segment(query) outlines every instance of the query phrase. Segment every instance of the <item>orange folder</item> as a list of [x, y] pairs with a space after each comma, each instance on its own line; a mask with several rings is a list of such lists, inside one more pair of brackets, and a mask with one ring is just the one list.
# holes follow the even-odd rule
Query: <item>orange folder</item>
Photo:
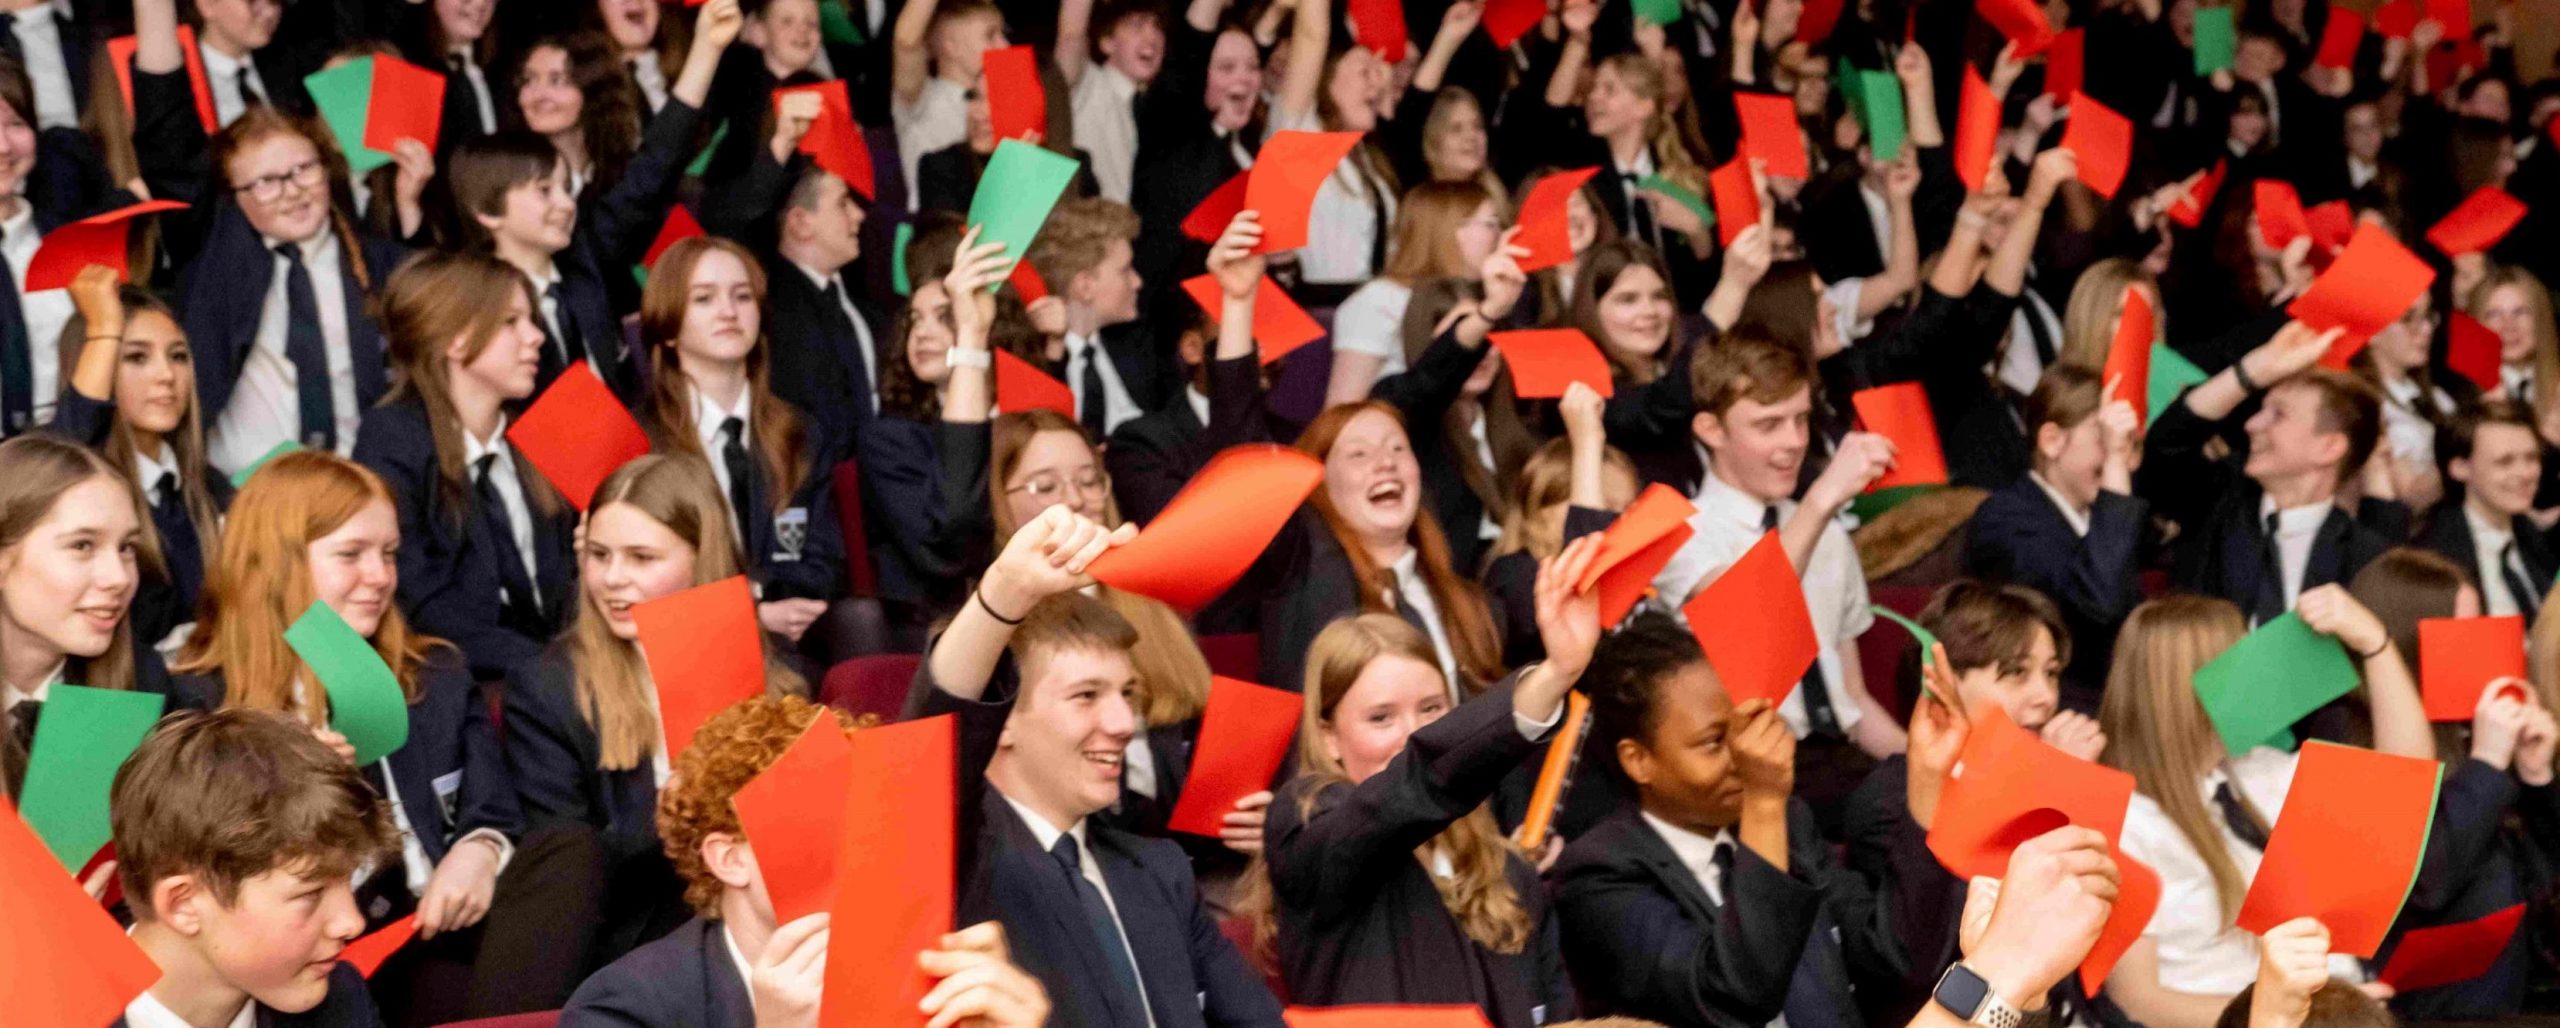
[[641, 603], [632, 609], [640, 644], [658, 697], [661, 726], [671, 763], [689, 747], [696, 731], [712, 715], [741, 700], [764, 694], [765, 686], [763, 638], [750, 585], [744, 574]]
[[2442, 768], [2437, 762], [2314, 741], [2306, 743], [2262, 861], [2235, 920], [2239, 928], [2257, 935], [2293, 917], [2315, 916], [2330, 930], [2332, 952], [2368, 958], [2375, 954], [2413, 886], [2433, 818]]
[[1795, 688], [1818, 657], [1819, 643], [1803, 595], [1803, 588], [1776, 531], [1772, 530], [1684, 605], [1682, 610], [1708, 661], [1736, 706], [1756, 698], [1781, 703]]
[[1491, 1028], [1480, 1008], [1470, 1005], [1360, 1005], [1322, 1008], [1308, 1007], [1290, 1007], [1283, 1011], [1287, 1028]]
[[1303, 714], [1303, 695], [1222, 676], [1213, 676], [1190, 771], [1167, 823], [1172, 830], [1216, 838], [1223, 826], [1222, 819], [1241, 798], [1269, 788], [1287, 755]]
[[1251, 444], [1232, 448], [1213, 457], [1134, 540], [1105, 552], [1088, 567], [1095, 580], [1119, 589], [1155, 598], [1183, 611], [1195, 611], [1226, 591], [1240, 578], [1323, 479], [1323, 464], [1293, 449], [1270, 444]]
[[573, 506], [584, 512], [607, 477], [627, 462], [651, 452], [646, 431], [583, 361], [570, 365], [509, 427], [505, 436]]

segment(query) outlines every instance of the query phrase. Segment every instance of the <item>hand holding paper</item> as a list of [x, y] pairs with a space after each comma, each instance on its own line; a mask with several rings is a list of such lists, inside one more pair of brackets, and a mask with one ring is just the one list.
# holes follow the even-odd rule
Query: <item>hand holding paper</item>
[[2261, 933], [2284, 920], [2314, 916], [2331, 930], [2333, 952], [2371, 958], [2397, 917], [2416, 876], [2435, 809], [2440, 773], [2437, 762], [2314, 741], [2305, 745], [2258, 870], [2235, 920], [2240, 929]]
[[399, 749], [407, 741], [409, 730], [407, 699], [399, 681], [368, 638], [358, 634], [334, 609], [316, 600], [285, 633], [285, 639], [327, 691], [331, 726], [353, 746], [357, 765], [369, 764]]
[[1090, 567], [1093, 578], [1112, 587], [1156, 598], [1184, 611], [1198, 610], [1240, 578], [1323, 479], [1322, 464], [1292, 449], [1266, 444], [1235, 447], [1212, 458], [1137, 537], [1102, 554]]
[[1295, 737], [1304, 702], [1299, 694], [1220, 676], [1213, 676], [1190, 771], [1167, 825], [1172, 830], [1219, 838], [1224, 816], [1244, 797], [1270, 787]]

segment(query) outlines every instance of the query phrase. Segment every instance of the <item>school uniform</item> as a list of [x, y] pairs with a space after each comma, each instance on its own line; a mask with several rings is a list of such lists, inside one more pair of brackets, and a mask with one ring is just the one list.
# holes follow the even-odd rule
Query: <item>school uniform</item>
[[251, 107], [268, 106], [306, 118], [317, 113], [302, 80], [307, 71], [280, 46], [271, 45], [237, 59], [199, 41], [198, 50], [206, 71], [207, 82], [215, 107], [217, 124], [227, 127]]
[[[378, 1028], [382, 1023], [362, 973], [351, 964], [340, 962], [330, 972], [326, 995], [318, 1005], [299, 1014], [276, 1011], [249, 999], [228, 1028]], [[190, 1028], [189, 1022], [168, 1009], [147, 991], [130, 1002], [112, 1028]]]
[[1063, 831], [1005, 796], [984, 778], [1022, 684], [1010, 655], [1000, 659], [983, 701], [961, 700], [934, 682], [929, 664], [920, 668], [906, 704], [907, 719], [957, 714], [959, 727], [958, 924], [1001, 920], [1016, 964], [1043, 983], [1053, 1004], [1051, 1023], [1062, 1028], [1250, 1026], [1280, 1028], [1281, 1007], [1201, 904], [1189, 861], [1173, 842], [1135, 837], [1086, 817]]
[[0, 51], [19, 62], [31, 84], [35, 126], [40, 129], [80, 129], [80, 114], [88, 109], [90, 89], [89, 61], [93, 46], [86, 23], [65, 5], [46, 3], [0, 17]]
[[1164, 57], [1157, 78], [1134, 102], [1138, 140], [1132, 180], [1147, 185], [1132, 192], [1131, 204], [1140, 216], [1141, 230], [1134, 248], [1135, 266], [1142, 276], [1142, 309], [1165, 324], [1178, 323], [1195, 305], [1177, 286], [1200, 266], [1208, 246], [1184, 235], [1178, 228], [1189, 212], [1221, 185], [1251, 165], [1263, 137], [1262, 127], [1254, 122], [1236, 131], [1222, 131], [1201, 105], [1215, 36], [1195, 29], [1182, 19], [1166, 20]]
[[2534, 619], [2560, 568], [2549, 537], [2527, 518], [2515, 515], [2502, 524], [2473, 510], [2458, 493], [2434, 509], [2417, 543], [2459, 565], [2479, 588], [2483, 613], [2491, 616], [2524, 615], [2529, 623]]
[[770, 381], [774, 393], [815, 417], [832, 439], [850, 440], [879, 413], [879, 384], [885, 360], [905, 360], [904, 347], [893, 340], [889, 317], [856, 290], [843, 269], [820, 272], [778, 255], [767, 255], [763, 261], [767, 274], [765, 331], [772, 358]]
[[[0, 707], [9, 711], [8, 723], [22, 752], [28, 751], [32, 746], [52, 685], [65, 682], [69, 676], [87, 679], [66, 661], [32, 692], [24, 692], [12, 685], [0, 684]], [[165, 665], [157, 652], [147, 646], [137, 645], [133, 648], [134, 662], [132, 691], [164, 696], [164, 713], [180, 710], [212, 710], [190, 695], [173, 694]], [[15, 797], [19, 782], [5, 782], [7, 795]]]
[[2406, 537], [2407, 509], [2395, 502], [2366, 499], [2355, 516], [2328, 500], [2282, 511], [2243, 470], [2246, 442], [2234, 444], [2231, 456], [2219, 462], [2203, 456], [2204, 444], [2232, 420], [2217, 424], [2203, 420], [2182, 402], [2171, 404], [2150, 427], [2139, 491], [2185, 529], [2172, 577], [2180, 588], [2230, 600], [2257, 624], [2289, 611], [2302, 592], [2320, 585], [2349, 582], [2368, 562]]
[[546, 335], [537, 388], [546, 388], [570, 362], [585, 361], [627, 406], [639, 407], [645, 394], [645, 361], [626, 347], [621, 315], [607, 283], [617, 277], [628, 279], [627, 267], [639, 263], [666, 219], [701, 120], [701, 111], [680, 100], [672, 100], [650, 120], [644, 139], [619, 178], [590, 203], [583, 196], [569, 247], [553, 256], [551, 273], [535, 283], [541, 325]]
[[598, 971], [579, 987], [559, 1016], [561, 1028], [753, 1028], [755, 1021], [743, 957], [720, 920], [697, 917], [669, 934], [634, 950]]
[[1154, 332], [1141, 320], [1104, 327], [1090, 336], [1069, 332], [1063, 338], [1064, 360], [1055, 370], [1074, 396], [1077, 418], [1091, 440], [1104, 440], [1119, 427], [1169, 403], [1182, 382], [1176, 347], [1160, 345]]
[[5, 257], [8, 273], [0, 278], [0, 439], [17, 434], [53, 418], [58, 395], [71, 392], [60, 374], [60, 336], [74, 310], [65, 289], [25, 292], [23, 285], [43, 235], [74, 219], [132, 203], [131, 195], [111, 184], [95, 145], [75, 129], [47, 129], [37, 135], [36, 158], [22, 187], [22, 203], [16, 215], [0, 221], [0, 257]]
[[[1142, 524], [1152, 521], [1218, 452], [1246, 442], [1285, 439], [1295, 427], [1263, 408], [1250, 413], [1231, 403], [1222, 405], [1197, 385], [1185, 384], [1179, 397], [1152, 413], [1122, 424], [1111, 436], [1102, 456], [1123, 519]], [[1258, 381], [1261, 373], [1259, 357], [1250, 355], [1229, 361], [1212, 361], [1207, 375]], [[1248, 427], [1243, 420], [1249, 416], [1259, 417], [1259, 423]]]
[[[165, 575], [147, 575], [137, 589], [129, 614], [136, 642], [151, 646], [169, 638], [173, 630], [193, 620], [210, 558], [187, 505], [188, 494], [206, 495], [217, 515], [227, 508], [234, 491], [227, 477], [214, 474], [188, 477], [171, 446], [164, 441], [160, 454], [136, 455], [132, 478], [150, 512], [165, 567]], [[117, 416], [112, 402], [91, 399], [73, 390], [64, 390], [48, 430], [94, 449], [103, 448]]]
[[[772, 482], [756, 449], [753, 426], [758, 399], [752, 389], [742, 391], [734, 406], [724, 408], [688, 388], [694, 408], [694, 438], [688, 440], [656, 439], [656, 452], [698, 453], [710, 465], [731, 515], [731, 526], [761, 600], [804, 598], [832, 601], [843, 594], [844, 543], [833, 505], [833, 473], [838, 445], [815, 420], [800, 414], [809, 436], [802, 459], [807, 472], [783, 504], [773, 502], [779, 484]], [[763, 402], [788, 403], [770, 395]]]
[[[2560, 792], [2551, 785], [2525, 786], [2511, 774], [2468, 758], [2447, 767], [2421, 864], [2401, 914], [2374, 962], [2385, 967], [2409, 930], [2473, 921], [2529, 899], [2528, 873], [2546, 861], [2553, 829], [2560, 828]], [[2390, 1002], [2394, 1014], [2415, 1021], [2503, 1018], [2520, 1014], [2533, 972], [2536, 930], [2528, 924], [2508, 940], [2485, 974], [2467, 981], [2401, 993]]]
[[992, 528], [986, 479], [991, 430], [988, 422], [923, 422], [889, 414], [873, 420], [855, 439], [865, 523], [880, 599], [900, 610], [900, 620], [921, 627], [966, 601], [968, 584], [991, 558]]
[[[1462, 465], [1471, 459], [1497, 474], [1498, 468], [1479, 413], [1474, 432], [1463, 436], [1452, 432], [1446, 412], [1463, 397], [1464, 386], [1491, 347], [1484, 341], [1471, 349], [1459, 342], [1454, 326], [1436, 336], [1408, 370], [1379, 379], [1371, 388], [1370, 398], [1388, 403], [1401, 413], [1410, 446], [1419, 464], [1423, 504], [1444, 532], [1453, 568], [1478, 569], [1489, 542], [1483, 531], [1490, 515], [1485, 499], [1469, 484]], [[1478, 399], [1479, 404], [1508, 402], [1508, 390], [1495, 390]]]
[[2102, 489], [2087, 513], [2074, 509], [2037, 474], [2030, 472], [1987, 497], [1970, 520], [1960, 559], [1965, 575], [2030, 587], [2057, 603], [2071, 636], [2072, 654], [2061, 683], [2070, 708], [2093, 714], [2106, 682], [2117, 628], [2141, 598], [2138, 570], [2139, 546], [2148, 522], [2149, 503], [2140, 498]]
[[491, 448], [457, 428], [463, 448], [465, 489], [455, 497], [443, 479], [431, 419], [422, 397], [406, 392], [368, 414], [352, 456], [383, 479], [397, 507], [401, 529], [399, 605], [415, 627], [459, 646], [474, 677], [491, 682], [540, 655], [545, 644], [567, 625], [576, 601], [575, 509], [564, 504], [545, 514], [532, 501], [550, 489], [538, 470], [506, 439], [503, 415]]

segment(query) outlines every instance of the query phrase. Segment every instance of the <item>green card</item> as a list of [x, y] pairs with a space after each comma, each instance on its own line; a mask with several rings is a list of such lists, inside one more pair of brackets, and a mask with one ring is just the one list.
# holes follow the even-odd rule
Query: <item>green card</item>
[[[1001, 255], [1012, 261], [1020, 260], [1078, 169], [1077, 161], [1020, 140], [1001, 140], [980, 179], [967, 216], [967, 223], [979, 228], [978, 244], [1003, 243]], [[989, 288], [1003, 285], [1001, 279]]]
[[156, 693], [92, 688], [58, 684], [47, 691], [19, 797], [22, 816], [65, 867], [75, 873], [111, 839], [108, 795], [117, 770], [161, 717], [165, 697]]
[[249, 479], [268, 462], [283, 454], [296, 451], [303, 448], [297, 440], [288, 439], [279, 443], [256, 459], [253, 463], [233, 473], [230, 478], [235, 489], [245, 487]]
[[1902, 155], [1907, 135], [1903, 94], [1898, 79], [1891, 71], [1859, 71], [1857, 83], [1861, 101], [1857, 106], [1862, 110], [1871, 154], [1878, 163], [1896, 160]]
[[1889, 488], [1862, 494], [1851, 502], [1848, 512], [1862, 524], [1876, 518], [1906, 502], [1919, 496], [1946, 488], [1942, 485], [1928, 484], [1917, 484]]
[[1718, 223], [1711, 206], [1703, 198], [1660, 175], [1648, 175], [1637, 183], [1639, 189], [1658, 192], [1687, 208], [1698, 216], [1703, 226], [1711, 228]]
[[822, 0], [818, 5], [822, 38], [827, 42], [858, 46], [862, 44], [865, 38], [861, 26], [850, 17], [843, 0]]
[[328, 693], [332, 728], [346, 737], [355, 750], [358, 765], [373, 762], [398, 749], [408, 739], [409, 723], [406, 698], [395, 676], [370, 643], [324, 603], [316, 601], [284, 634], [285, 640], [306, 663]]
[[1668, 26], [1677, 22], [1681, 16], [1681, 0], [1633, 0], [1633, 12], [1636, 17], [1654, 25]]
[[893, 290], [898, 296], [912, 295], [912, 284], [908, 273], [907, 252], [914, 235], [913, 222], [899, 222], [894, 229], [891, 257], [891, 273]]
[[363, 146], [372, 88], [374, 57], [368, 56], [308, 75], [304, 80], [305, 88], [322, 118], [336, 137], [354, 175], [362, 176], [391, 162], [392, 156]]
[[2290, 727], [2305, 715], [2352, 690], [2361, 679], [2340, 642], [2312, 630], [2296, 613], [2288, 612], [2250, 633], [2195, 673], [2194, 685], [2201, 703], [2231, 754], [2237, 755], [2257, 746], [2282, 744]]
[[2176, 350], [2162, 343], [2154, 343], [2149, 364], [2147, 425], [2155, 422], [2185, 390], [2206, 380], [2210, 377]]
[[1861, 88], [1861, 70], [1852, 64], [1845, 55], [1836, 60], [1833, 75], [1833, 87], [1835, 92], [1840, 95], [1853, 116], [1863, 127], [1869, 120], [1865, 105], [1866, 101]]
[[[1915, 621], [1881, 604], [1871, 604], [1871, 609], [1874, 614], [1890, 621], [1904, 629], [1913, 639], [1919, 651], [1919, 656], [1924, 668], [1920, 681], [1923, 688], [1927, 689], [1929, 680], [1925, 671], [1926, 664], [1933, 659], [1933, 649], [1940, 643], [1936, 636]], [[1955, 697], [1938, 696], [1939, 701], [1961, 708]], [[1936, 690], [1929, 690], [1934, 696]]]
[[703, 147], [686, 167], [685, 177], [698, 178], [704, 174], [714, 155], [724, 140], [729, 128], [729, 122], [724, 120], [716, 126]]
[[2233, 8], [2200, 6], [2193, 11], [2193, 71], [2200, 76], [2232, 68], [2236, 55], [2236, 37]]

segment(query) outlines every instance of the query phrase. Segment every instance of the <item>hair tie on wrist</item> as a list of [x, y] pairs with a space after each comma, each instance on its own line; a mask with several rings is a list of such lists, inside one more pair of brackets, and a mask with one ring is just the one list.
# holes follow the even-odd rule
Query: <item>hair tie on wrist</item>
[[1023, 623], [1024, 617], [1008, 617], [996, 611], [992, 607], [984, 598], [981, 590], [973, 588], [972, 596], [984, 612], [997, 621], [1008, 626], [1018, 626]]

